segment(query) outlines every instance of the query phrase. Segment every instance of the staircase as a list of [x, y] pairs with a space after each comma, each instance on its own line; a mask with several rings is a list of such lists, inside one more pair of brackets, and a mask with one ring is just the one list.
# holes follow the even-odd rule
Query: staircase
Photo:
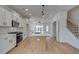
[[65, 42], [78, 49], [79, 49], [79, 37], [78, 39], [79, 35], [78, 32], [79, 34], [78, 27], [78, 26], [73, 24], [71, 21], [70, 22], [68, 16], [67, 18], [68, 14], [67, 16], [67, 11], [63, 11], [58, 13], [54, 16], [53, 21], [54, 19], [53, 23], [55, 20], [58, 25], [57, 26], [58, 31], [57, 29], [56, 33], [57, 31], [57, 40], [60, 42]]
[[79, 40], [79, 33], [78, 26], [67, 20], [67, 27]]

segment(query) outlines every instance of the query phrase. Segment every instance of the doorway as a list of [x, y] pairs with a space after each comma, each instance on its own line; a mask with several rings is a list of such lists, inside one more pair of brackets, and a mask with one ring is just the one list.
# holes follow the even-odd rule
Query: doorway
[[56, 22], [54, 22], [53, 25], [53, 37], [56, 38], [57, 37], [56, 32], [56, 28], [57, 30], [56, 26]]

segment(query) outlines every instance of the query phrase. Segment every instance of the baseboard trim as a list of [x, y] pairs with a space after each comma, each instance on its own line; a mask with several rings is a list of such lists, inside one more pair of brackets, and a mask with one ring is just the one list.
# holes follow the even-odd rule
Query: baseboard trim
[[68, 45], [73, 48], [77, 50], [79, 50], [79, 49], [73, 46], [66, 42], [59, 42], [60, 44], [64, 44]]

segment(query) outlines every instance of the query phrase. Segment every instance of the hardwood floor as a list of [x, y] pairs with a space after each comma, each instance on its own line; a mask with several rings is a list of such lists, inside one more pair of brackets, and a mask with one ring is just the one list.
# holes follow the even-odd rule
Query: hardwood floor
[[66, 54], [79, 53], [79, 50], [75, 48], [74, 48], [68, 44], [66, 43], [61, 43], [57, 42], [55, 38], [48, 39], [47, 40], [45, 36], [36, 36], [38, 37], [32, 36], [34, 37], [27, 38], [20, 43], [19, 46], [13, 49], [8, 53], [11, 54], [28, 54], [26, 53], [34, 54], [32, 53], [38, 54], [36, 53], [41, 54], [41, 53], [44, 54], [49, 54], [47, 53], [52, 54], [50, 53], [55, 54]]

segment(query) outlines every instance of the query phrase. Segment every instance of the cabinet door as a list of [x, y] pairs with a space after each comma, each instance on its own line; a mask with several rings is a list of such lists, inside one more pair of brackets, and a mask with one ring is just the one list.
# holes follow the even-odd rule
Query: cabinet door
[[2, 53], [6, 53], [12, 49], [12, 48], [16, 46], [16, 35], [14, 34], [10, 35], [8, 35], [2, 38], [0, 38], [0, 55]]
[[3, 23], [5, 19], [4, 10], [3, 8], [0, 8], [0, 26], [3, 26]]
[[13, 20], [17, 21], [18, 19], [18, 15], [14, 10], [12, 13]]
[[0, 54], [3, 53], [3, 40], [4, 39], [0, 38]]
[[8, 37], [5, 37], [3, 43], [4, 41], [4, 53], [7, 53], [9, 50], [9, 41]]
[[5, 11], [5, 20], [3, 21], [7, 24], [4, 26], [11, 26], [11, 22], [12, 18], [11, 16], [11, 12], [10, 12], [6, 10]]
[[2, 26], [2, 8], [0, 8], [0, 26]]
[[6, 16], [5, 11], [7, 10], [3, 9], [2, 10], [2, 26], [6, 26], [7, 24], [8, 23], [4, 20], [6, 20]]
[[9, 38], [9, 49], [11, 49], [16, 46], [16, 35], [15, 34], [11, 34]]
[[11, 13], [3, 8], [0, 8], [0, 26], [11, 26], [11, 20], [12, 16], [11, 18]]
[[15, 20], [16, 22], [16, 16], [14, 12], [12, 12], [12, 20]]
[[20, 23], [19, 27], [23, 27], [24, 22], [23, 21], [22, 17], [19, 17], [19, 23]]
[[1, 39], [0, 40], [0, 53], [5, 53], [9, 51], [8, 47], [9, 49], [9, 43], [8, 38], [3, 38]]
[[25, 23], [22, 21], [24, 21], [21, 17], [20, 22], [21, 20], [21, 27], [25, 26], [23, 24]]
[[13, 34], [12, 37], [13, 44], [15, 47], [16, 43], [16, 34]]
[[22, 27], [25, 27], [26, 25], [26, 21], [23, 19], [21, 19]]
[[18, 16], [19, 27], [22, 27], [21, 22], [21, 18], [19, 17]]

